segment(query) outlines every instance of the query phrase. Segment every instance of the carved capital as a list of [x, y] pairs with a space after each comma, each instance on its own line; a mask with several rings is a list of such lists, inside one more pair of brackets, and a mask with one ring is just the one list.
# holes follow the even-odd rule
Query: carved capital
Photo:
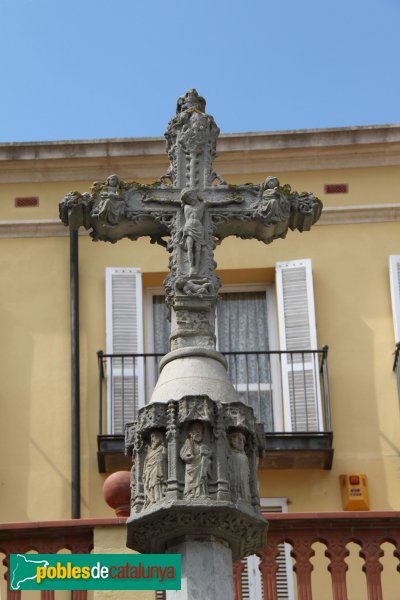
[[227, 404], [224, 408], [226, 429], [242, 429], [251, 432], [255, 432], [255, 425], [254, 416], [252, 408], [238, 401], [239, 402]]
[[127, 546], [140, 552], [151, 553], [163, 553], [169, 546], [188, 538], [220, 540], [231, 547], [234, 560], [253, 554], [264, 545], [267, 528], [267, 521], [261, 517], [252, 516], [238, 509], [234, 504], [227, 502], [222, 502], [216, 507], [206, 501], [198, 500], [191, 503], [175, 502], [167, 507], [156, 508], [139, 517], [132, 517], [127, 521], [128, 533]]
[[178, 420], [181, 424], [186, 422], [199, 421], [205, 421], [212, 425], [214, 424], [214, 403], [208, 396], [204, 395], [205, 396], [188, 396], [183, 398], [179, 401]]

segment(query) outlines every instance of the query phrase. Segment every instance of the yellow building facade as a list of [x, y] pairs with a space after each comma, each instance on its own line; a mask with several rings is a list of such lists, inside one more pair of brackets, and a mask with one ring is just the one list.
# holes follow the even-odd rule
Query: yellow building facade
[[[225, 239], [215, 252], [224, 293], [254, 291], [266, 293], [271, 350], [284, 350], [279, 279], [280, 265], [307, 265], [307, 273], [312, 273], [312, 290], [317, 337], [314, 347], [301, 347], [296, 350], [316, 350], [328, 345], [329, 390], [331, 427], [322, 404], [320, 420], [306, 443], [299, 444], [287, 414], [294, 406], [282, 400], [274, 413], [275, 433], [285, 433], [282, 448], [269, 436], [270, 460], [263, 461], [259, 470], [260, 494], [267, 506], [279, 503], [290, 512], [335, 512], [343, 509], [339, 475], [366, 474], [371, 511], [400, 511], [400, 421], [397, 382], [392, 369], [396, 342], [392, 299], [400, 295], [395, 274], [391, 296], [389, 257], [400, 255], [400, 125], [270, 133], [221, 135], [218, 144], [217, 172], [230, 183], [260, 182], [272, 174], [298, 191], [311, 190], [325, 204], [320, 221], [308, 233], [290, 232], [285, 240], [276, 240], [270, 245], [234, 238]], [[63, 142], [0, 144], [1, 328], [2, 434], [0, 438], [1, 521], [34, 521], [70, 518], [71, 510], [71, 420], [69, 231], [58, 220], [58, 203], [69, 190], [88, 191], [94, 180], [103, 180], [113, 172], [125, 179], [149, 183], [164, 174], [168, 166], [162, 138]], [[140, 342], [135, 351], [154, 352], [154, 325], [149, 298], [157, 294], [168, 271], [168, 252], [144, 238], [112, 244], [92, 241], [85, 232], [79, 232], [81, 452], [81, 517], [105, 517], [113, 514], [102, 498], [102, 486], [107, 472], [99, 472], [97, 438], [99, 431], [99, 379], [97, 351], [107, 351], [106, 312], [106, 271], [110, 268], [140, 272], [138, 318]], [[107, 473], [124, 462], [120, 456], [108, 462]], [[321, 447], [319, 435], [333, 432], [333, 441], [326, 435]], [[107, 414], [102, 423], [107, 431]]]

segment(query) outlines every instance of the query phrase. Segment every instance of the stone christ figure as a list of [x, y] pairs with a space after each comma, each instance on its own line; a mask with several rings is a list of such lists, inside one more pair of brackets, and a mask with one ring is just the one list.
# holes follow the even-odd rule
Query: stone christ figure
[[181, 200], [183, 206], [184, 216], [184, 226], [180, 233], [181, 235], [180, 246], [188, 252], [189, 272], [189, 276], [197, 274], [200, 261], [202, 247], [207, 244], [204, 227], [203, 220], [205, 209], [205, 205], [194, 192], [188, 189], [182, 193]]

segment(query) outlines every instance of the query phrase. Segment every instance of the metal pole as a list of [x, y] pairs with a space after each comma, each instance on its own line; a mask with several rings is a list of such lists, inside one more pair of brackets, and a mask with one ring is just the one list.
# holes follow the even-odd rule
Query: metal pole
[[78, 231], [70, 231], [70, 317], [71, 339], [71, 516], [74, 520], [80, 518], [80, 368], [79, 345], [79, 281], [78, 258]]

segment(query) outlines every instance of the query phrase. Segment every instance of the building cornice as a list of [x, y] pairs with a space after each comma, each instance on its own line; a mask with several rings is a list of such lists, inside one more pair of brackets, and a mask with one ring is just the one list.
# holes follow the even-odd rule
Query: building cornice
[[[391, 204], [360, 205], [324, 208], [321, 216], [316, 225], [334, 225], [391, 222], [400, 222], [400, 204]], [[58, 219], [49, 219], [47, 220], [29, 220], [7, 221], [0, 221], [0, 238], [41, 237], [60, 237], [69, 235], [69, 229], [62, 224]], [[80, 229], [80, 235], [89, 235], [86, 230]]]
[[[21, 238], [25, 237], [29, 238], [42, 237], [58, 237], [69, 236], [69, 229], [62, 224], [60, 220], [56, 219], [41, 219], [36, 220], [30, 220], [0, 221], [0, 238]], [[79, 234], [87, 235], [87, 231], [83, 230]]]
[[[217, 144], [218, 157], [216, 161], [216, 169], [224, 175], [264, 174], [273, 172], [363, 167], [391, 166], [400, 164], [400, 125], [376, 125], [378, 126], [249, 133], [221, 134]], [[69, 141], [0, 143], [0, 183], [72, 181], [92, 181], [116, 171], [121, 177], [131, 179], [158, 179], [167, 169], [168, 159], [165, 153], [165, 138], [125, 138], [120, 139]]]
[[320, 218], [316, 225], [331, 225], [354, 224], [370, 223], [391, 222], [396, 222], [400, 221], [400, 204], [396, 203], [389, 203], [385, 204], [365, 205], [355, 205], [332, 207], [328, 207], [324, 208]]

